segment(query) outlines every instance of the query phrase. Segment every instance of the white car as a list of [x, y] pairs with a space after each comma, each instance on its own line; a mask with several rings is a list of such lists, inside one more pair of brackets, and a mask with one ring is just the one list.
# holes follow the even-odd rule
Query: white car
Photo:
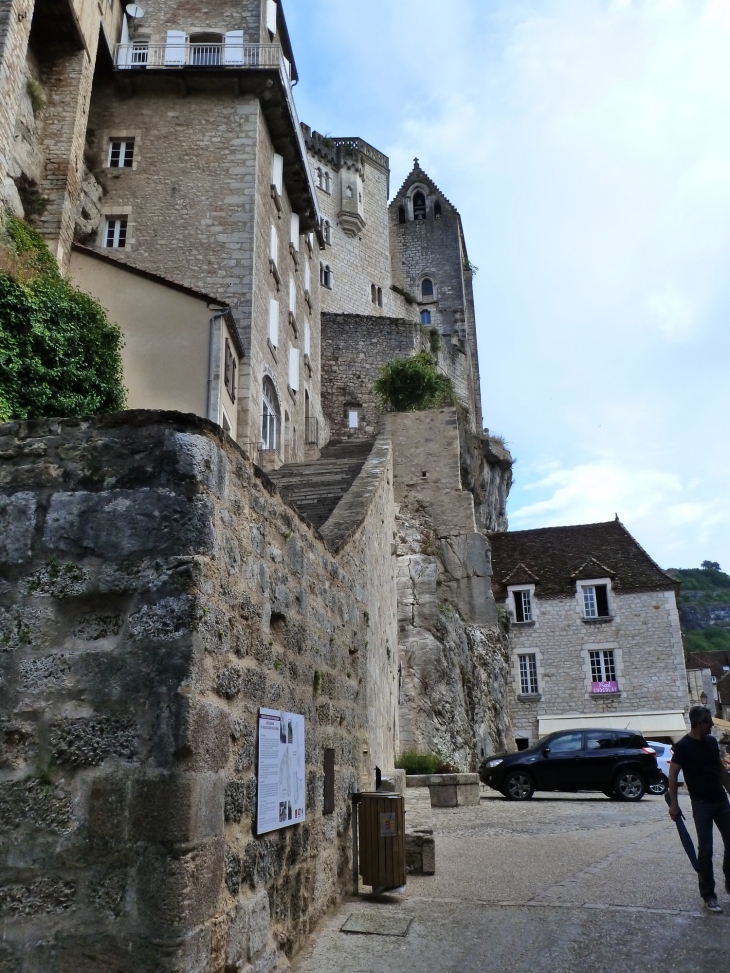
[[[673, 751], [672, 745], [668, 744], [647, 740], [648, 745], [655, 751], [658, 768], [662, 776], [656, 784], [649, 786], [649, 792], [655, 794], [660, 795], [664, 794], [668, 785], [669, 765]], [[683, 783], [683, 776], [681, 770], [678, 777], [678, 783]]]

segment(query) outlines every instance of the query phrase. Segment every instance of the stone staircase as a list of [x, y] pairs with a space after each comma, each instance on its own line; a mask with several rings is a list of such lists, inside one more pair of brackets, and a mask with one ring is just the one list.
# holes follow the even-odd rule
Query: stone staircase
[[296, 509], [300, 515], [318, 529], [326, 523], [341, 499], [349, 490], [371, 452], [375, 440], [330, 441], [322, 450], [320, 458], [316, 461], [294, 464], [287, 464], [267, 474], [276, 485], [282, 497]]

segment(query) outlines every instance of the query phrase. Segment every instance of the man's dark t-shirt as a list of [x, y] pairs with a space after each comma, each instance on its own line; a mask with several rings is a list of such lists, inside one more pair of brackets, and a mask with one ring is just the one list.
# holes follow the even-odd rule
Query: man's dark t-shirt
[[721, 780], [719, 763], [720, 759], [718, 741], [711, 735], [706, 736], [701, 740], [696, 740], [686, 734], [673, 748], [672, 762], [681, 766], [691, 799], [712, 802], [722, 801], [726, 793]]

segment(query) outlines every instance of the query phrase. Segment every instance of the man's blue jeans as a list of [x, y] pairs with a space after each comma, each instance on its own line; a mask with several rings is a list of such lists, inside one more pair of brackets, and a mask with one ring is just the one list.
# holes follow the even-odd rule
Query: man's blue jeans
[[713, 869], [713, 824], [717, 825], [724, 842], [724, 854], [723, 865], [726, 887], [730, 892], [730, 801], [725, 797], [719, 802], [709, 802], [692, 799], [692, 809], [698, 840], [698, 874], [700, 894], [704, 900], [715, 894], [715, 883]]

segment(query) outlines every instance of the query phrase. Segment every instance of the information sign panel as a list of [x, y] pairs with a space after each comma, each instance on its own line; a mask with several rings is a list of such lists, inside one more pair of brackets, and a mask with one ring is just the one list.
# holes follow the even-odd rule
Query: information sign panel
[[304, 716], [270, 709], [260, 708], [258, 720], [257, 826], [256, 830], [258, 835], [302, 822], [305, 817], [305, 771]]

